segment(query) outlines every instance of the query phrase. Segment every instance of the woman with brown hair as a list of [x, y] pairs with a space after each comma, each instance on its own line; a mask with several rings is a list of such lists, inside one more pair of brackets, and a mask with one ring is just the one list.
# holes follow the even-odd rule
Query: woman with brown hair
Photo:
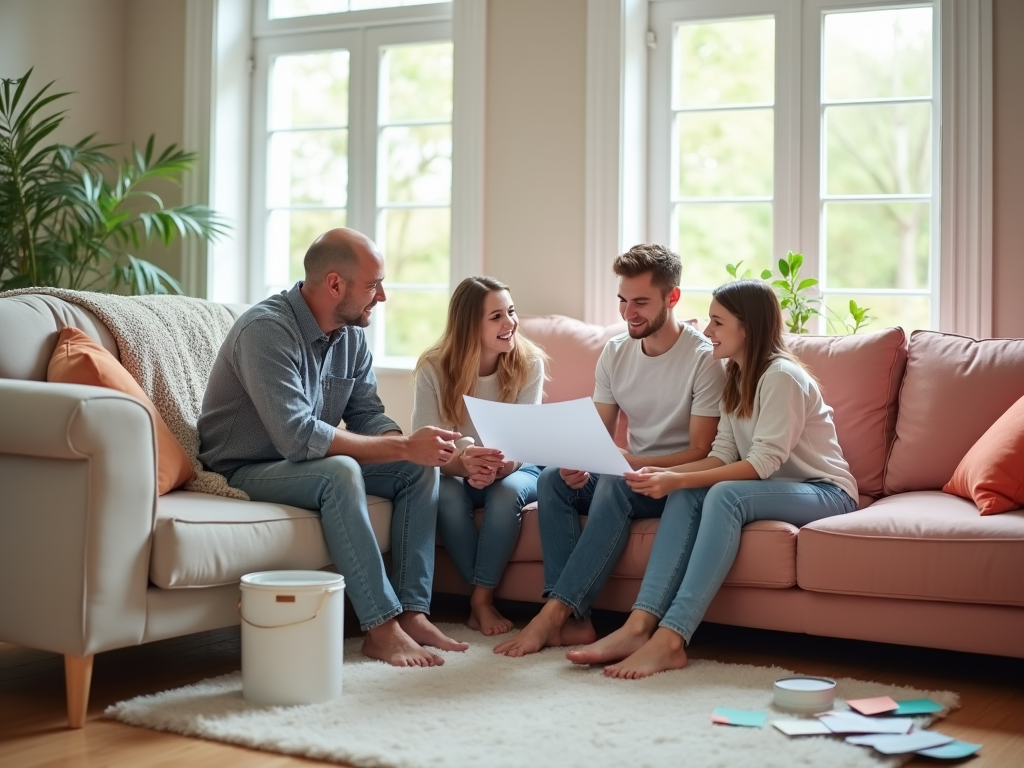
[[638, 597], [624, 627], [568, 657], [573, 663], [614, 663], [604, 669], [607, 676], [632, 679], [687, 666], [686, 646], [735, 559], [743, 526], [755, 520], [779, 520], [802, 526], [819, 519], [856, 510], [857, 486], [838, 443], [831, 408], [823, 401], [817, 381], [788, 350], [782, 335], [783, 323], [778, 300], [768, 283], [742, 279], [715, 290], [706, 334], [712, 342], [716, 359], [728, 359], [718, 433], [707, 459], [666, 469], [647, 467], [625, 476], [631, 490], [649, 497], [668, 498]]
[[[493, 607], [493, 594], [518, 539], [522, 506], [535, 500], [539, 467], [506, 460], [498, 449], [484, 447], [465, 409], [464, 394], [503, 403], [540, 404], [543, 392], [545, 352], [517, 332], [519, 324], [508, 286], [490, 277], [469, 277], [461, 282], [451, 297], [445, 331], [439, 341], [422, 355], [417, 364], [412, 426], [414, 430], [426, 425], [447, 427], [476, 441], [441, 468], [438, 510], [438, 529], [442, 542], [466, 583], [472, 586], [470, 627], [490, 636], [510, 631], [513, 625]], [[473, 511], [482, 506], [485, 513], [479, 533], [474, 524]]]

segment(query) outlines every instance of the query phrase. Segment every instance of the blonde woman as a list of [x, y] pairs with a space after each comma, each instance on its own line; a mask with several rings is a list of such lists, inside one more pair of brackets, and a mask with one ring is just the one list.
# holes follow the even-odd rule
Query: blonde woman
[[[417, 364], [412, 427], [448, 425], [454, 431], [473, 438], [476, 442], [441, 468], [438, 511], [438, 529], [440, 537], [466, 583], [472, 586], [470, 627], [490, 636], [510, 631], [513, 625], [493, 607], [493, 594], [518, 539], [522, 507], [535, 500], [539, 467], [506, 460], [500, 450], [484, 447], [467, 414], [463, 395], [507, 403], [536, 404], [541, 403], [546, 355], [539, 347], [517, 333], [519, 323], [508, 287], [491, 277], [473, 277], [462, 280], [451, 297], [445, 331], [439, 341], [422, 355]], [[473, 511], [482, 506], [485, 514], [479, 533], [474, 523]]]

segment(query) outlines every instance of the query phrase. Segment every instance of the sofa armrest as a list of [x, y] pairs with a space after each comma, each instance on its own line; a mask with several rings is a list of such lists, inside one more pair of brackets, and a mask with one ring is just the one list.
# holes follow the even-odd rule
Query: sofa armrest
[[0, 379], [0, 580], [0, 640], [59, 653], [84, 656], [141, 642], [145, 629], [149, 558], [156, 503], [156, 453], [153, 420], [144, 406], [132, 397], [98, 387]]

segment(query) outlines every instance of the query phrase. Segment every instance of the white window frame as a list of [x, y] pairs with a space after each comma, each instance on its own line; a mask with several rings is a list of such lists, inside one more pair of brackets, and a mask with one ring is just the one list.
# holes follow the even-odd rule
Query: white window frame
[[[185, 191], [188, 201], [208, 203], [228, 217], [234, 226], [231, 239], [209, 246], [197, 242], [185, 254], [182, 280], [188, 294], [231, 303], [251, 303], [264, 297], [255, 294], [254, 263], [248, 254], [255, 252], [250, 218], [252, 181], [250, 128], [253, 109], [254, 93], [254, 41], [272, 27], [290, 32], [342, 30], [365, 27], [370, 20], [381, 28], [404, 23], [450, 24], [450, 38], [454, 44], [454, 78], [450, 285], [482, 271], [484, 220], [484, 153], [487, 3], [477, 0], [455, 0], [451, 2], [267, 21], [267, 0], [186, 0], [186, 54], [185, 145], [207, 159], [189, 177]], [[406, 359], [379, 360], [375, 367], [406, 369], [411, 363]], [[355, 226], [352, 212], [354, 194], [349, 199], [348, 220]], [[350, 117], [350, 129], [355, 129], [355, 117]], [[350, 104], [355, 104], [355, 93], [350, 93]]]
[[[935, 47], [940, 75], [934, 87], [939, 106], [939, 151], [933, 159], [936, 168], [934, 196], [941, 214], [931, 216], [939, 261], [931, 276], [937, 283], [938, 329], [980, 338], [992, 336], [992, 33], [991, 0], [934, 0], [938, 34]], [[614, 282], [609, 270], [610, 259], [633, 243], [648, 240], [650, 228], [627, 227], [636, 196], [627, 199], [623, 191], [636, 182], [627, 139], [643, 132], [640, 115], [646, 120], [649, 79], [637, 61], [638, 40], [649, 42], [648, 7], [663, 0], [588, 0], [587, 139], [586, 169], [587, 181], [585, 252], [586, 320], [603, 323], [613, 320]], [[776, 162], [775, 194], [777, 202], [773, 228], [776, 257], [788, 247], [808, 255], [806, 273], [816, 268], [818, 220], [809, 221], [808, 199], [814, 194], [814, 214], [817, 218], [819, 150], [817, 126], [813, 125], [812, 140], [801, 144], [801, 135], [809, 134], [807, 106], [801, 118], [797, 98], [790, 98], [794, 79], [777, 77], [776, 114], [776, 152], [786, 152], [787, 163]], [[828, 0], [773, 0], [729, 5], [701, 0], [688, 0], [692, 5], [716, 8], [708, 14], [717, 18], [784, 7], [786, 23], [777, 23], [777, 74], [782, 65], [799, 72], [805, 105], [809, 88], [814, 95], [814, 120], [820, 121], [816, 89], [821, 74], [784, 57], [799, 55], [798, 46], [782, 44], [799, 34], [801, 25], [823, 9], [859, 5], [871, 8], [917, 4]], [[605, 178], [619, 180], [615, 198], [590, 181]], [[600, 64], [599, 53], [611, 51], [619, 70]], [[608, 103], [620, 105], [619, 120], [609, 123]], [[595, 128], [595, 119], [603, 116], [605, 123]], [[672, 41], [654, 41], [669, 47]]]

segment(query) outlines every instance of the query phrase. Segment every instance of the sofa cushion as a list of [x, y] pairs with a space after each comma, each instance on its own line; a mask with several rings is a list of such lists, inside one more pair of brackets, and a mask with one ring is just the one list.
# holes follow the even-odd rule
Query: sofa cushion
[[526, 316], [521, 319], [520, 332], [543, 348], [551, 358], [547, 372], [549, 377], [544, 386], [544, 402], [558, 402], [594, 396], [594, 377], [597, 361], [607, 341], [627, 329], [624, 323], [606, 327], [588, 323], [561, 315]]
[[[175, 491], [159, 498], [150, 563], [150, 580], [158, 587], [170, 589], [204, 587], [235, 583], [245, 574], [265, 570], [292, 569], [319, 569], [332, 563], [322, 533], [319, 515], [314, 512], [282, 504], [246, 501], [201, 493]], [[371, 523], [379, 547], [385, 552], [390, 548], [392, 502], [370, 495], [368, 502]]]
[[113, 389], [133, 397], [141, 402], [153, 418], [157, 452], [157, 489], [161, 495], [184, 484], [194, 476], [194, 471], [188, 454], [171, 432], [153, 402], [131, 375], [110, 352], [78, 328], [68, 327], [61, 331], [47, 370], [47, 380], [51, 382], [80, 384]]
[[[798, 529], [790, 524], [777, 521], [759, 521], [743, 527], [737, 557], [725, 580], [727, 586], [755, 586], [771, 588], [784, 588], [796, 585], [796, 550]], [[628, 544], [613, 572], [614, 577], [639, 580], [643, 578], [659, 524], [658, 519], [645, 519], [632, 522]], [[509, 562], [543, 562], [543, 556], [537, 519], [537, 505], [535, 501], [524, 508], [519, 540]], [[477, 511], [476, 520], [478, 527], [482, 519], [482, 512]], [[581, 524], [585, 526], [587, 517], [581, 515]]]
[[966, 337], [929, 331], [915, 331], [909, 340], [907, 369], [900, 393], [896, 434], [885, 469], [884, 486], [887, 495], [908, 491], [939, 490], [951, 478], [958, 464], [976, 442], [1003, 413], [1024, 394], [1024, 339], [991, 339], [979, 341]]
[[875, 333], [843, 336], [820, 336], [786, 335], [786, 343], [819, 380], [825, 402], [833, 408], [837, 435], [845, 457], [858, 483], [862, 506], [882, 494], [886, 455], [895, 432], [896, 414], [900, 383], [903, 377], [907, 356], [904, 332], [899, 328], [890, 328]]
[[61, 330], [66, 327], [76, 327], [83, 331], [119, 360], [117, 345], [109, 330], [91, 311], [53, 296], [34, 294], [27, 294], [3, 298], [0, 302], [0, 327], [4, 331], [0, 336], [0, 378], [40, 381], [45, 381], [47, 368]]
[[867, 596], [1024, 606], [1024, 512], [1012, 512], [983, 518], [971, 502], [939, 491], [921, 491], [884, 498], [864, 509], [814, 522], [800, 529], [797, 550], [797, 575], [799, 586], [805, 590]]
[[971, 448], [961, 461], [950, 480], [943, 488], [944, 492], [951, 493], [973, 501], [982, 515], [996, 514], [1024, 507], [1024, 396], [1001, 416]]

